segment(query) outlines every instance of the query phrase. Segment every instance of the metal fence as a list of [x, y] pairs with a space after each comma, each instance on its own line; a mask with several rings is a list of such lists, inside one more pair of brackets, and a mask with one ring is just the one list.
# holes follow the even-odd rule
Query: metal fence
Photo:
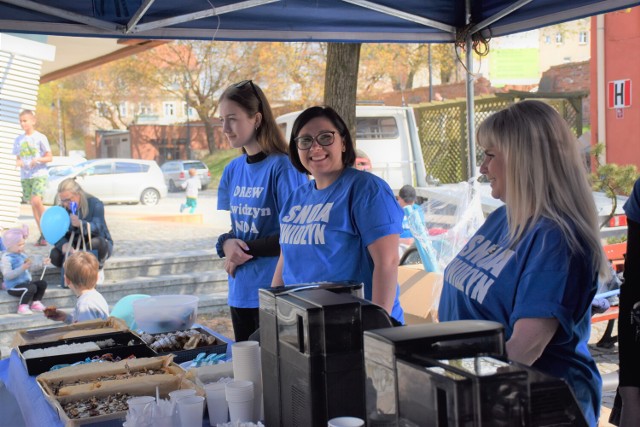
[[[441, 103], [421, 105], [414, 107], [427, 175], [437, 180], [441, 183], [453, 183], [467, 180], [471, 175], [467, 165], [468, 152], [467, 133], [466, 101], [454, 101]], [[582, 135], [583, 116], [582, 99], [587, 96], [588, 92], [558, 93], [549, 94], [520, 92], [509, 92], [490, 97], [480, 97], [475, 99], [475, 128], [490, 115], [520, 100], [534, 98], [546, 102], [555, 108], [567, 122], [577, 137]], [[481, 158], [482, 150], [476, 147], [477, 158], [476, 163]]]

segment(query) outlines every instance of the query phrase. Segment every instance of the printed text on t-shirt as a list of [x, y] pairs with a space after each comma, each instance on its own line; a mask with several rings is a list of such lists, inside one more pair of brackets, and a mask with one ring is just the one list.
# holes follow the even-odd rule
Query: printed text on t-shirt
[[481, 304], [492, 285], [514, 253], [512, 250], [498, 246], [481, 235], [475, 235], [467, 244], [447, 268], [445, 280], [453, 286]]
[[325, 244], [325, 233], [326, 224], [329, 222], [330, 214], [333, 203], [306, 205], [302, 206], [298, 205], [292, 206], [286, 215], [282, 217], [280, 239], [281, 244], [309, 245], [314, 244]]

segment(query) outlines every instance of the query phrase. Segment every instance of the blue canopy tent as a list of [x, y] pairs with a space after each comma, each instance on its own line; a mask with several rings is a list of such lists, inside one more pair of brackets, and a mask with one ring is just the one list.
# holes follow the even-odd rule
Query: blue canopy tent
[[[351, 0], [247, 0], [243, 1], [215, 0], [0, 0], [0, 32], [17, 32], [86, 37], [181, 39], [211, 39], [233, 41], [313, 41], [340, 42], [411, 42], [415, 43], [463, 41], [467, 46], [467, 69], [472, 69], [471, 43], [474, 34], [500, 36], [638, 5], [640, 0]], [[473, 111], [473, 76], [469, 75], [467, 81], [468, 157], [469, 171], [474, 171], [475, 151]]]

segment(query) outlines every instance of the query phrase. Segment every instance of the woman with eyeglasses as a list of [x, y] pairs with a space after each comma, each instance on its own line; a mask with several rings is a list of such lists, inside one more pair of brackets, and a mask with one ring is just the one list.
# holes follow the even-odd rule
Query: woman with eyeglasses
[[[99, 284], [104, 280], [103, 271], [104, 262], [110, 257], [113, 251], [113, 241], [106, 223], [103, 202], [84, 191], [74, 178], [69, 178], [62, 181], [58, 187], [58, 198], [60, 205], [69, 212], [70, 220], [69, 230], [54, 246], [50, 253], [51, 263], [60, 269], [65, 261], [65, 256], [73, 252], [77, 246], [82, 247], [81, 236], [88, 251], [90, 247], [98, 257], [100, 275]], [[72, 232], [74, 237], [71, 242]]]
[[258, 290], [270, 286], [280, 251], [278, 242], [279, 232], [278, 216], [286, 198], [299, 186], [308, 181], [307, 177], [294, 168], [288, 158], [286, 141], [278, 127], [267, 99], [261, 89], [251, 79], [229, 86], [219, 98], [219, 109], [224, 132], [232, 148], [242, 148], [243, 155], [231, 161], [224, 169], [218, 189], [218, 209], [230, 211], [232, 230], [220, 236], [216, 248], [219, 256], [225, 258], [225, 269], [229, 275], [228, 301], [236, 341], [244, 341], [259, 328]]
[[403, 311], [399, 303], [398, 268], [398, 256], [399, 236], [402, 231], [403, 213], [387, 183], [378, 177], [352, 167], [356, 158], [354, 143], [344, 121], [332, 108], [317, 106], [303, 111], [293, 124], [289, 152], [292, 164], [301, 172], [311, 174], [315, 179], [294, 191], [285, 204], [280, 216], [280, 241], [281, 253], [272, 286], [277, 286], [318, 282], [339, 282], [352, 281], [364, 283], [365, 298], [382, 307], [398, 322], [404, 323]]

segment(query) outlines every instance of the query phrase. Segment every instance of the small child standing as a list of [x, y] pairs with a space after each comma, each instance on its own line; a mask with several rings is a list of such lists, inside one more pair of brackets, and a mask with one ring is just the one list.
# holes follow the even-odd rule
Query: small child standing
[[99, 264], [97, 259], [92, 253], [84, 251], [79, 251], [72, 254], [68, 257], [64, 264], [65, 283], [74, 293], [78, 299], [73, 313], [67, 313], [54, 307], [47, 307], [44, 313], [46, 317], [52, 320], [56, 320], [63, 321], [68, 324], [83, 321], [97, 319], [107, 319], [109, 315], [109, 310], [107, 302], [104, 298], [96, 289], [99, 271]]
[[24, 225], [20, 228], [12, 228], [5, 231], [2, 236], [2, 242], [6, 249], [0, 261], [1, 269], [4, 281], [2, 287], [7, 290], [8, 294], [20, 298], [17, 313], [21, 315], [31, 315], [35, 311], [42, 311], [46, 308], [41, 302], [47, 287], [47, 282], [43, 280], [39, 280], [33, 281], [29, 269], [32, 264], [31, 259], [24, 253], [25, 241], [29, 233], [28, 227]]
[[180, 210], [181, 214], [188, 206], [190, 208], [189, 213], [194, 213], [197, 203], [198, 192], [201, 187], [201, 182], [199, 178], [195, 169], [193, 168], [188, 170], [190, 177], [180, 186], [184, 189], [186, 189], [186, 203], [180, 205]]

